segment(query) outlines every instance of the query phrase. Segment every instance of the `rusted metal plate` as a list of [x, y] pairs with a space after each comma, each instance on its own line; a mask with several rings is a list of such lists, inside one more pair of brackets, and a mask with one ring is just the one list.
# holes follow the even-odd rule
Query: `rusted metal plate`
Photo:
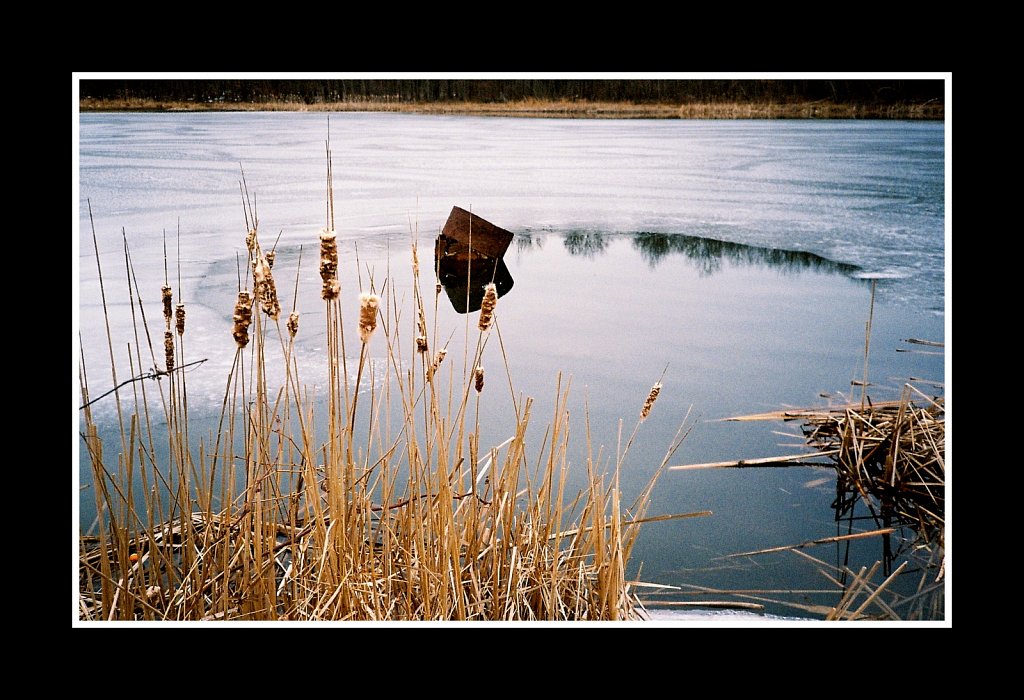
[[486, 220], [459, 207], [454, 206], [442, 231], [442, 235], [455, 240], [475, 252], [497, 259], [502, 257], [508, 248], [514, 237], [512, 233], [493, 224]]

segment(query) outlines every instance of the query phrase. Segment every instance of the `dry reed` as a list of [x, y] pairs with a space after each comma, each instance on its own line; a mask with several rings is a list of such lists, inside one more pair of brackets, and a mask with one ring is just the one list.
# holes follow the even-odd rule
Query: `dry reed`
[[[239, 290], [231, 328], [238, 352], [226, 383], [218, 431], [211, 442], [189, 442], [186, 375], [178, 372], [164, 405], [169, 455], [161, 457], [149, 443], [156, 426], [138, 395], [119, 426], [129, 426], [107, 452], [86, 402], [83, 437], [95, 486], [98, 534], [81, 536], [78, 611], [81, 620], [616, 620], [640, 618], [641, 610], [625, 571], [641, 524], [678, 516], [645, 517], [656, 475], [629, 508], [622, 504], [617, 461], [612, 479], [588, 461], [585, 489], [573, 497], [565, 497], [570, 462], [568, 388], [559, 383], [555, 391], [555, 417], [536, 455], [526, 439], [533, 403], [528, 397], [515, 404], [506, 441], [487, 446], [478, 420], [451, 398], [483, 390], [482, 342], [465, 363], [474, 370], [452, 387], [437, 372], [448, 351], [442, 346], [420, 376], [400, 368], [403, 331], [390, 321], [402, 315], [389, 278], [384, 299], [369, 292], [360, 296], [359, 333], [363, 345], [354, 393], [340, 371], [346, 360], [339, 304], [327, 304], [327, 365], [331, 376], [326, 419], [303, 388], [289, 342], [282, 367], [286, 377], [280, 389], [269, 385], [272, 342], [248, 290]], [[360, 387], [367, 344], [380, 322], [395, 373]], [[266, 257], [260, 254], [254, 228], [247, 228], [257, 297], [263, 305], [277, 302]], [[320, 233], [322, 297], [337, 298], [337, 250], [334, 232]], [[408, 329], [426, 363], [428, 325], [420, 307]], [[490, 284], [487, 319], [480, 329], [489, 328], [497, 294]], [[173, 364], [173, 333], [166, 331], [168, 372]], [[141, 469], [145, 487], [132, 491], [132, 474]], [[298, 313], [292, 312], [286, 325], [292, 337], [297, 331]], [[660, 474], [679, 442], [675, 442], [655, 474]], [[414, 275], [414, 299], [419, 303], [418, 275]], [[356, 403], [361, 391], [369, 391], [369, 400]], [[83, 371], [82, 395], [89, 394]]]

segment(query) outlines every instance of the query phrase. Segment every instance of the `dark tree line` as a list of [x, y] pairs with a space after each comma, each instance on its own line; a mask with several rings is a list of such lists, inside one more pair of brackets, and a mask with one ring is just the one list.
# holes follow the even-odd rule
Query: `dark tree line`
[[149, 99], [157, 101], [262, 103], [275, 101], [314, 104], [328, 102], [364, 101], [429, 102], [471, 102], [494, 103], [528, 99], [601, 101], [642, 103], [793, 102], [824, 100], [875, 105], [945, 101], [943, 80], [913, 79], [901, 80], [855, 79], [746, 80], [556, 79], [462, 79], [403, 80], [395, 79], [263, 80], [84, 79], [80, 81], [80, 97], [101, 99]]

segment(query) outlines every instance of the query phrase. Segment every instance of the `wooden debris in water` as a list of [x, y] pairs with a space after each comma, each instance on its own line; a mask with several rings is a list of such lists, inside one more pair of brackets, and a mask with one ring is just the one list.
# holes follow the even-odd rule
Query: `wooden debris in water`
[[695, 470], [721, 468], [768, 467], [810, 466], [828, 466], [822, 463], [808, 462], [809, 459], [834, 455], [836, 451], [823, 451], [821, 452], [800, 454], [742, 460], [734, 460], [717, 462], [670, 466], [668, 470]]

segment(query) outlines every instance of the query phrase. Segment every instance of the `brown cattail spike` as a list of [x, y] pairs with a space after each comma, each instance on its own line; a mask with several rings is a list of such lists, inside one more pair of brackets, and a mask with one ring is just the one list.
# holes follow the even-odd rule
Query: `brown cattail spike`
[[166, 327], [169, 329], [172, 315], [172, 288], [165, 284], [162, 288], [163, 313], [165, 320]]
[[336, 233], [332, 230], [322, 229], [320, 233], [321, 250], [320, 273], [323, 283], [322, 298], [326, 300], [336, 299], [340, 292], [340, 284], [337, 278], [338, 261], [336, 239]]
[[234, 322], [233, 331], [233, 336], [239, 348], [245, 348], [249, 341], [248, 328], [251, 322], [252, 311], [251, 306], [252, 300], [248, 290], [243, 290], [238, 293], [238, 299], [235, 306], [233, 318]]
[[252, 261], [255, 294], [260, 301], [264, 311], [271, 318], [276, 320], [279, 316], [281, 310], [277, 295], [276, 288], [266, 256], [261, 255]]
[[265, 256], [267, 261], [268, 267], [272, 269], [274, 265], [276, 254], [274, 250], [270, 250], [272, 251], [267, 252]]
[[185, 331], [185, 316], [186, 318], [185, 305], [182, 303], [178, 303], [175, 308], [176, 331], [179, 336], [183, 335]]
[[250, 252], [254, 250], [255, 244], [256, 244], [257, 232], [255, 228], [252, 228], [248, 233], [245, 240], [247, 248]]
[[649, 415], [652, 408], [659, 394], [662, 387], [662, 383], [658, 382], [653, 385], [653, 386], [645, 402], [640, 415], [641, 419], [642, 420], [646, 419]]
[[426, 336], [420, 335], [415, 338], [417, 352], [422, 353], [426, 353], [428, 350], [428, 345]]
[[477, 366], [474, 372], [474, 383], [476, 392], [479, 394], [481, 393], [484, 385], [484, 370], [483, 366]]
[[447, 351], [445, 348], [441, 348], [437, 353], [431, 365], [428, 369], [428, 380], [432, 379], [433, 376], [446, 356]]
[[172, 372], [174, 368], [174, 348], [173, 333], [168, 329], [165, 333], [164, 346], [165, 344], [165, 359], [166, 369], [168, 373]]
[[293, 337], [297, 334], [299, 319], [299, 314], [296, 312], [291, 312], [291, 313], [287, 322], [287, 328], [291, 337]]
[[494, 310], [496, 305], [497, 297], [495, 284], [491, 283], [485, 286], [485, 292], [482, 301], [478, 326], [481, 332], [487, 331], [492, 323]]
[[377, 322], [377, 316], [380, 299], [377, 294], [362, 293], [360, 296], [360, 306], [359, 335], [362, 343], [368, 343], [376, 328]]

